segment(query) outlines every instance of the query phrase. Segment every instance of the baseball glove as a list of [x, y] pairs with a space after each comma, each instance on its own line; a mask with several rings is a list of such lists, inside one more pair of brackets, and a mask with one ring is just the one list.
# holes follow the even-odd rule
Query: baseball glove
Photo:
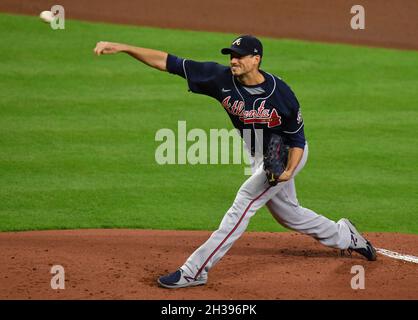
[[264, 169], [266, 173], [268, 182], [271, 186], [275, 186], [279, 182], [278, 179], [285, 170], [287, 163], [289, 146], [284, 144], [283, 139], [280, 135], [272, 134], [264, 152]]

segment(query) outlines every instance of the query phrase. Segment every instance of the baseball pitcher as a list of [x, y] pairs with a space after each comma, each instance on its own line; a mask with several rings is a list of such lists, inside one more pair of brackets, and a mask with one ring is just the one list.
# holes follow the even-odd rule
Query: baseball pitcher
[[294, 179], [303, 168], [308, 158], [308, 146], [304, 132], [304, 123], [297, 98], [289, 86], [281, 78], [260, 69], [263, 55], [263, 45], [255, 36], [243, 35], [233, 40], [230, 46], [221, 50], [222, 54], [229, 55], [229, 67], [213, 62], [198, 62], [156, 50], [109, 42], [98, 42], [94, 50], [97, 55], [124, 52], [151, 67], [177, 75], [186, 80], [190, 91], [212, 97], [220, 103], [246, 143], [252, 167], [252, 174], [241, 186], [234, 201], [222, 220], [218, 228], [185, 262], [177, 271], [161, 277], [157, 280], [160, 285], [167, 288], [178, 288], [202, 285], [208, 281], [208, 272], [227, 252], [246, 229], [250, 219], [262, 206], [266, 205], [273, 216], [280, 224], [288, 228], [313, 237], [326, 246], [359, 253], [369, 260], [376, 260], [376, 252], [371, 243], [362, 236], [347, 218], [335, 222], [300, 205], [297, 199]]

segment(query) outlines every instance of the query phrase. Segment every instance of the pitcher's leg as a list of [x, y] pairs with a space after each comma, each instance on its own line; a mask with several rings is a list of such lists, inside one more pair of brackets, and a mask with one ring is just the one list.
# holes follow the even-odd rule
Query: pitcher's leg
[[323, 244], [330, 247], [341, 249], [347, 249], [351, 242], [350, 231], [345, 223], [340, 222], [335, 222], [309, 209], [300, 206], [297, 199], [294, 178], [286, 183], [284, 187], [267, 203], [267, 207], [277, 221], [284, 226], [290, 229], [309, 235], [313, 237]]
[[247, 228], [250, 219], [255, 213], [260, 208], [283, 186], [280, 183], [274, 187], [269, 186], [263, 169], [261, 166], [240, 188], [232, 206], [225, 215], [218, 229], [211, 235], [209, 239], [192, 254], [181, 268], [186, 275], [195, 279], [207, 276], [208, 271], [220, 260]]

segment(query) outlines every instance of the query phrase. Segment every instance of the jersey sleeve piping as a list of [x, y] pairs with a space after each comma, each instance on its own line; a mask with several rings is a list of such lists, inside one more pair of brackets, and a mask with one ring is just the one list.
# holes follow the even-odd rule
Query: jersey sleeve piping
[[189, 91], [192, 91], [190, 87], [188, 78], [186, 70], [185, 62], [188, 60], [184, 59], [183, 62], [183, 69], [185, 77], [188, 87]]
[[289, 134], [295, 134], [299, 132], [304, 125], [304, 123], [302, 123], [300, 127], [295, 131], [291, 132], [287, 131], [283, 131], [284, 133]]

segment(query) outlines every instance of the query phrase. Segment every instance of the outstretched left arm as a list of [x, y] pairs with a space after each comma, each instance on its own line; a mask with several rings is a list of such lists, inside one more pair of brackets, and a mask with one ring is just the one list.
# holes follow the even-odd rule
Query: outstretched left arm
[[132, 46], [130, 45], [119, 43], [101, 41], [96, 44], [96, 46], [94, 49], [94, 53], [99, 56], [103, 54], [113, 54], [121, 52], [127, 53], [127, 54], [149, 66], [161, 71], [167, 71], [167, 59], [168, 53], [163, 51], [146, 48]]

